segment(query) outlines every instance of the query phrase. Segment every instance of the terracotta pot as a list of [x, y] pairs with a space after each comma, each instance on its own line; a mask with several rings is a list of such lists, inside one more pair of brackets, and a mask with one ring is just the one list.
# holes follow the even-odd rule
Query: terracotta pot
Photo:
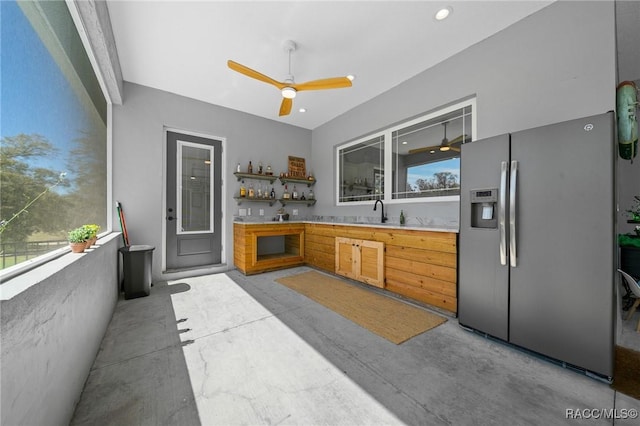
[[86, 243], [86, 248], [89, 248], [97, 242], [97, 237], [91, 237]]
[[83, 253], [86, 247], [86, 242], [81, 242], [79, 243], [69, 243], [70, 246], [73, 253]]

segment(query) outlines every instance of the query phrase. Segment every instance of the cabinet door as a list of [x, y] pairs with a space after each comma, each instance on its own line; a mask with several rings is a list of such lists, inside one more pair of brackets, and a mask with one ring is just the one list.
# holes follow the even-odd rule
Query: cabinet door
[[384, 288], [384, 243], [375, 241], [363, 240], [359, 240], [355, 247], [359, 253], [359, 262], [356, 262], [360, 269], [357, 271], [358, 279], [366, 283], [377, 287]]
[[355, 250], [356, 240], [342, 237], [336, 237], [335, 240], [336, 253], [335, 262], [335, 273], [357, 280], [355, 264], [356, 260], [354, 256]]

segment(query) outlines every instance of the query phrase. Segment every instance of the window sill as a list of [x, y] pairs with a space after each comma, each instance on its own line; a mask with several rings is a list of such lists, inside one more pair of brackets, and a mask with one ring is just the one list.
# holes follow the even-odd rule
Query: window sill
[[9, 300], [33, 286], [43, 281], [72, 264], [97, 251], [121, 235], [119, 232], [113, 232], [103, 236], [96, 242], [96, 247], [88, 249], [83, 253], [72, 253], [68, 247], [60, 249], [32, 261], [27, 261], [5, 270], [0, 273], [0, 300]]

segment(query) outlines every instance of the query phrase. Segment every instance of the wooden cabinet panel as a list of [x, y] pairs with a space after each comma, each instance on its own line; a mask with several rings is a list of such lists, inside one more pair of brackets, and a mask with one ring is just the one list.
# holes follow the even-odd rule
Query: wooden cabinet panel
[[356, 268], [355, 261], [356, 263], [355, 254], [355, 244], [356, 240], [338, 237], [335, 237], [335, 273], [354, 279], [357, 279]]
[[371, 285], [382, 288], [385, 288], [384, 265], [384, 242], [361, 240], [360, 247], [360, 267], [359, 274], [361, 280]]
[[384, 288], [384, 243], [375, 241], [352, 239], [340, 237], [336, 237], [336, 266], [335, 271], [336, 273], [377, 287]]

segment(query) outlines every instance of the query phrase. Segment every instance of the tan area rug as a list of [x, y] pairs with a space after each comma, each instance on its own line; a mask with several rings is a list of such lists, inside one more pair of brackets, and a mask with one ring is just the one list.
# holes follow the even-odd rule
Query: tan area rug
[[624, 347], [615, 346], [615, 359], [614, 378], [611, 387], [620, 392], [637, 399], [640, 399], [640, 352], [635, 351]]
[[386, 296], [358, 287], [343, 280], [314, 271], [303, 273], [278, 279], [275, 281], [300, 293], [374, 333], [394, 343], [399, 344], [415, 336], [433, 328], [445, 322], [445, 318]]

